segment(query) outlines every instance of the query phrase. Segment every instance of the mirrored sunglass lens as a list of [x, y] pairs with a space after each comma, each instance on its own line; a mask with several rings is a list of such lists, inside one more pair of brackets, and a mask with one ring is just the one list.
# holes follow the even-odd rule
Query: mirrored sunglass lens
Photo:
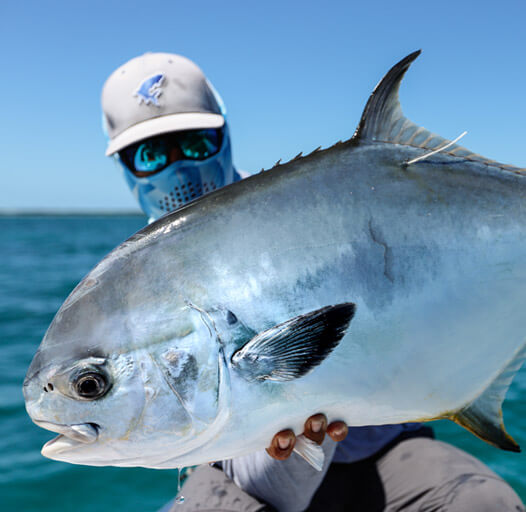
[[166, 166], [168, 162], [168, 158], [166, 144], [162, 141], [149, 141], [142, 144], [137, 148], [133, 161], [134, 166], [137, 171], [148, 172], [154, 172]]
[[220, 142], [220, 134], [219, 130], [209, 129], [207, 130], [202, 130], [190, 131], [185, 133], [181, 133], [179, 137], [179, 145], [185, 157], [193, 159], [204, 159], [214, 154], [219, 150]]

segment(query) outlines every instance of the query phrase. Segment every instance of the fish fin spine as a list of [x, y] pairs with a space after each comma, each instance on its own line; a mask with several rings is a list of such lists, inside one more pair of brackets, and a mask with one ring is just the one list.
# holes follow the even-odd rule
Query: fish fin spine
[[483, 440], [501, 449], [520, 453], [520, 447], [506, 431], [503, 420], [502, 409], [502, 403], [515, 374], [519, 370], [526, 359], [526, 342], [514, 355], [509, 362], [491, 383], [477, 398], [459, 411], [452, 414], [450, 418]]

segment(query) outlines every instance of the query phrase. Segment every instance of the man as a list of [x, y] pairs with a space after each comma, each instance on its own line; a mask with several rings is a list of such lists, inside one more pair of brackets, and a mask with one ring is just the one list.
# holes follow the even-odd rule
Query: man
[[112, 74], [105, 85], [102, 97], [105, 128], [110, 140], [106, 154], [116, 156], [122, 167], [126, 181], [150, 222], [168, 212], [180, 207], [197, 197], [240, 179], [240, 175], [233, 167], [229, 132], [225, 119], [225, 110], [219, 97], [196, 65], [182, 56], [166, 54], [146, 54], [127, 63]]
[[[293, 452], [296, 437], [292, 431], [276, 433], [268, 450], [221, 463], [214, 467], [203, 466], [190, 476], [185, 486], [185, 512], [200, 510], [254, 511], [276, 509], [280, 511], [325, 510], [375, 510], [524, 511], [522, 504], [510, 487], [480, 462], [450, 445], [433, 440], [432, 429], [415, 424], [349, 428], [339, 421], [327, 425], [326, 417], [319, 414], [306, 419], [304, 435], [321, 445], [327, 458], [323, 471], [317, 472]], [[223, 103], [200, 69], [189, 60], [177, 55], [160, 53], [143, 55], [124, 64], [109, 77], [103, 89], [102, 103], [109, 142], [106, 154], [115, 156], [123, 170], [126, 181], [150, 221], [178, 208], [195, 198], [242, 178], [233, 166], [229, 133]], [[326, 432], [331, 439], [324, 440]]]

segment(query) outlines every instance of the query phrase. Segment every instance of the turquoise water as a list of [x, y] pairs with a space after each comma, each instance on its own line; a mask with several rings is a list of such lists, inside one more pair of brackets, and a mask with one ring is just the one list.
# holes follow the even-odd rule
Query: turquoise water
[[[100, 512], [120, 510], [130, 512], [155, 511], [175, 494], [178, 473], [174, 470], [157, 470], [83, 467], [47, 460], [40, 455], [40, 447], [54, 435], [33, 425], [25, 413], [21, 387], [26, 370], [46, 329], [59, 306], [77, 283], [104, 254], [144, 225], [144, 216], [45, 216], [41, 217], [0, 217], [0, 253], [2, 257], [0, 268], [0, 511], [50, 511]], [[438, 437], [451, 442], [480, 458], [512, 485], [524, 501], [526, 497], [526, 455], [503, 452], [484, 443], [450, 422], [437, 422], [435, 426]], [[526, 447], [526, 367], [516, 377], [507, 395], [504, 411], [508, 431], [518, 442]]]

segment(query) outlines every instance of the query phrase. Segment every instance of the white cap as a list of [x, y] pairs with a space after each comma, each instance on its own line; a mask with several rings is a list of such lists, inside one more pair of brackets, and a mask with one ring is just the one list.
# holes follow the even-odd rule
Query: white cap
[[178, 55], [165, 53], [148, 53], [129, 61], [112, 73], [104, 85], [102, 93], [102, 106], [106, 129], [110, 140], [106, 152], [108, 156], [140, 140], [169, 132], [192, 129], [219, 128], [223, 126], [225, 121], [219, 104], [209, 83], [200, 68], [187, 58]]

